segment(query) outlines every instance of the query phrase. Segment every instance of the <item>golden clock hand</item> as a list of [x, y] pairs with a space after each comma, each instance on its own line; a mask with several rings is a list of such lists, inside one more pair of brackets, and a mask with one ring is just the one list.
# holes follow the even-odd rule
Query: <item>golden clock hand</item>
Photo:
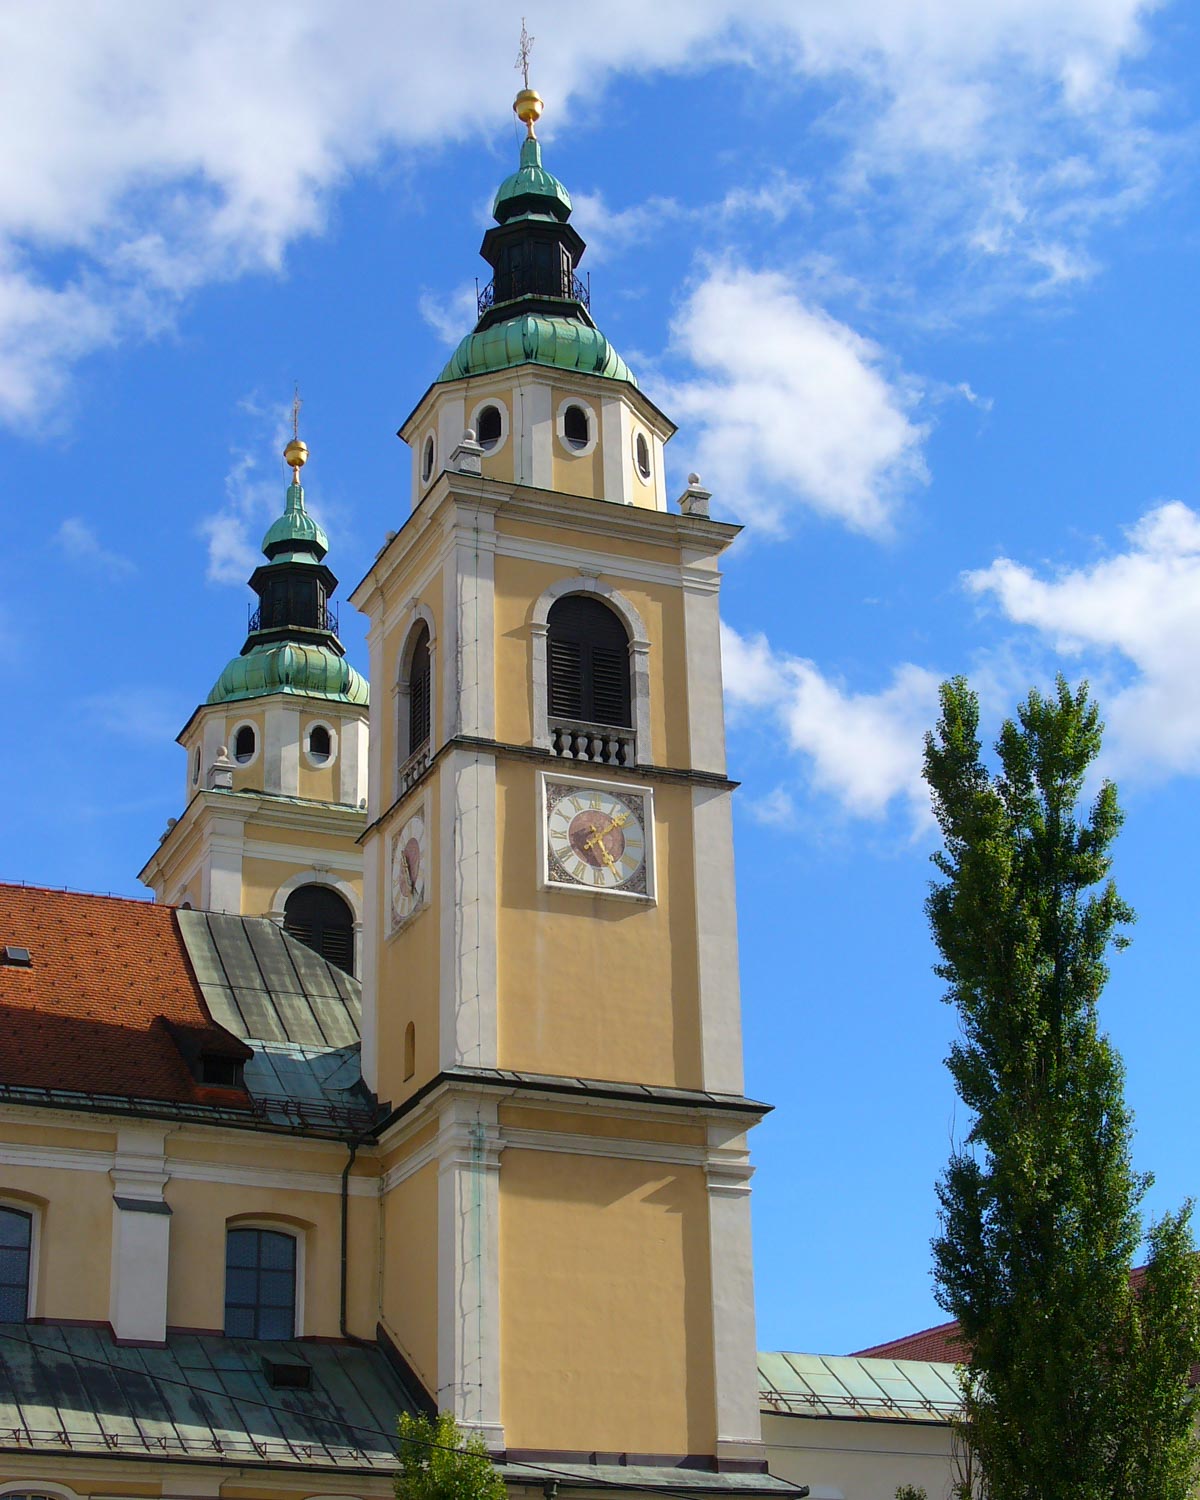
[[585, 852], [593, 848], [597, 849], [599, 853], [610, 869], [615, 869], [615, 862], [603, 841], [613, 829], [615, 823], [610, 823], [609, 827], [604, 830], [594, 829], [591, 836], [582, 846]]

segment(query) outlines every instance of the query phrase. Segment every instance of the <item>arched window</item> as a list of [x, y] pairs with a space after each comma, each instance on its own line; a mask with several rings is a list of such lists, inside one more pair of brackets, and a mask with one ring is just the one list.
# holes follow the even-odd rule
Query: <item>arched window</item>
[[25, 1322], [29, 1312], [29, 1292], [32, 1233], [32, 1214], [14, 1208], [0, 1207], [0, 1322]]
[[418, 628], [410, 659], [409, 676], [409, 730], [407, 754], [412, 755], [429, 740], [431, 731], [431, 701], [430, 636], [428, 627], [423, 621]]
[[404, 1080], [410, 1079], [415, 1074], [415, 1023], [411, 1021], [406, 1024], [404, 1039]]
[[435, 439], [431, 433], [425, 440], [422, 452], [421, 479], [423, 483], [428, 483], [433, 473], [435, 458]]
[[640, 475], [645, 481], [651, 477], [651, 460], [649, 444], [644, 434], [638, 432], [635, 442], [635, 458], [638, 471]]
[[227, 1230], [225, 1290], [225, 1335], [232, 1337], [283, 1340], [295, 1337], [297, 1242], [294, 1235], [273, 1230], [254, 1228], [237, 1228]]
[[490, 403], [480, 410], [478, 416], [477, 440], [484, 450], [489, 452], [499, 445], [503, 432], [503, 420], [499, 407]]
[[309, 733], [308, 746], [309, 755], [314, 761], [323, 762], [328, 761], [332, 753], [332, 741], [329, 729], [325, 725], [317, 724], [312, 726]]
[[284, 908], [284, 930], [347, 973], [353, 973], [354, 959], [354, 935], [353, 914], [345, 901], [337, 892], [321, 885], [305, 885], [297, 888], [287, 897]]
[[632, 727], [630, 682], [629, 643], [624, 624], [613, 610], [591, 595], [568, 594], [554, 602], [548, 614], [548, 705], [551, 716], [620, 727]]
[[234, 738], [234, 759], [240, 764], [244, 764], [254, 759], [256, 747], [256, 738], [253, 726], [246, 724], [238, 728]]
[[590, 429], [587, 411], [581, 405], [571, 404], [566, 407], [563, 416], [563, 438], [567, 445], [573, 449], [581, 449], [587, 446], [590, 438]]

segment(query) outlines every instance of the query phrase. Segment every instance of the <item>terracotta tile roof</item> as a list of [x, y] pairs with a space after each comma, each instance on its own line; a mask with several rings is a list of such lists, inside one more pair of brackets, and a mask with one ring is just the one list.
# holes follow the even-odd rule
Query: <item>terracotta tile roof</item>
[[957, 1321], [952, 1321], [855, 1352], [853, 1357], [908, 1359], [931, 1362], [962, 1363], [970, 1357], [960, 1338], [960, 1330]]
[[181, 1047], [181, 1038], [223, 1055], [248, 1055], [248, 1049], [212, 1020], [190, 966], [172, 908], [134, 900], [0, 884], [0, 951], [9, 944], [29, 949], [31, 967], [0, 961], [0, 1084], [248, 1108], [245, 1090], [202, 1086], [193, 1080]]

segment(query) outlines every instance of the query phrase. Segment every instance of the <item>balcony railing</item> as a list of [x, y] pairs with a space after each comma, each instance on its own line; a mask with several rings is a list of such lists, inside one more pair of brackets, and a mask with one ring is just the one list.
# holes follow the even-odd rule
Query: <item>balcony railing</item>
[[548, 285], [545, 271], [530, 269], [508, 272], [494, 279], [481, 289], [477, 286], [477, 306], [480, 317], [498, 302], [505, 302], [532, 295], [579, 302], [586, 309], [590, 309], [590, 272], [586, 281], [572, 274], [556, 281], [552, 278]]
[[430, 764], [430, 743], [427, 738], [409, 757], [400, 767], [398, 777], [397, 796], [402, 797], [409, 791], [424, 774]]
[[567, 759], [605, 765], [632, 766], [636, 764], [636, 735], [633, 729], [554, 718], [549, 723], [550, 747], [554, 755]]
[[[248, 632], [293, 627], [326, 631], [337, 634], [339, 625], [337, 607], [327, 604], [318, 604], [314, 612], [311, 606], [290, 609], [285, 606], [266, 608], [261, 605], [248, 607]], [[300, 614], [314, 616], [311, 620], [301, 620], [294, 617]]]

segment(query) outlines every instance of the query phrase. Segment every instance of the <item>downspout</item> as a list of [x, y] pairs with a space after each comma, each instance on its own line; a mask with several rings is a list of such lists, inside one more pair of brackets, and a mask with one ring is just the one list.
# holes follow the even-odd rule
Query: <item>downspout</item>
[[341, 1338], [349, 1338], [347, 1326], [348, 1260], [348, 1188], [349, 1178], [360, 1142], [360, 1138], [355, 1138], [348, 1145], [348, 1158], [341, 1179], [340, 1268], [340, 1304], [339, 1325]]

